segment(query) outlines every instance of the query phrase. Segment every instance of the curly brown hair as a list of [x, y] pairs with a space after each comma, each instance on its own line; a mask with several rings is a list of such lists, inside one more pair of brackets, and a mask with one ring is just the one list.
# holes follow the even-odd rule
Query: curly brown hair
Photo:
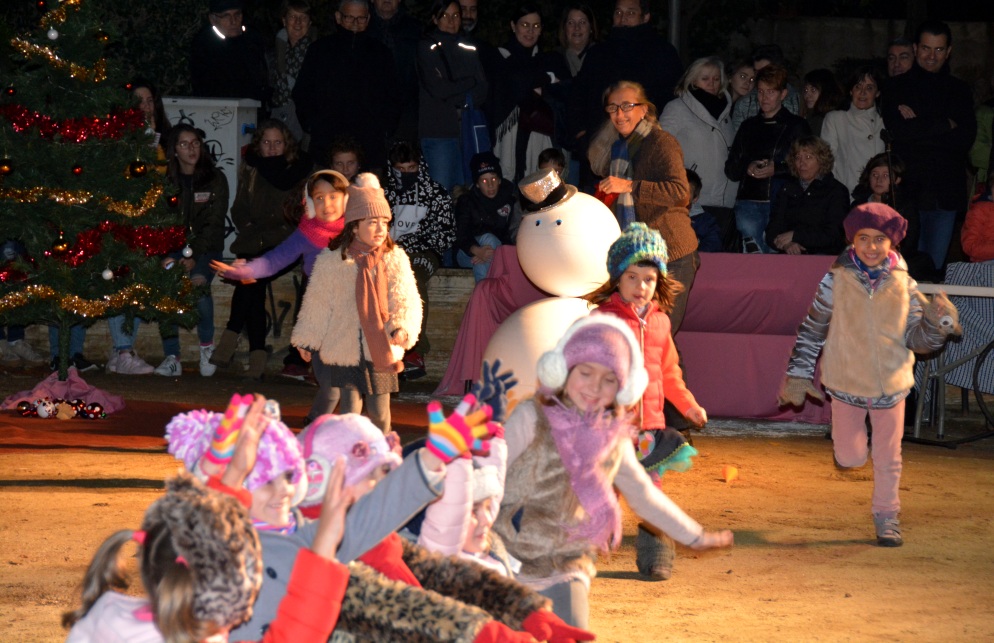
[[810, 135], [798, 138], [793, 143], [788, 154], [788, 166], [790, 171], [793, 176], [797, 176], [795, 165], [798, 156], [802, 150], [808, 150], [815, 156], [819, 164], [819, 175], [825, 175], [831, 172], [834, 166], [834, 156], [828, 143], [819, 137]]

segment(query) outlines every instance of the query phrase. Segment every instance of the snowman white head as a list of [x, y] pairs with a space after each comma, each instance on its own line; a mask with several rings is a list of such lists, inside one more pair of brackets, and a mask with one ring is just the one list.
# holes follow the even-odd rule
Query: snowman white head
[[518, 258], [524, 274], [539, 288], [553, 295], [569, 297], [583, 296], [605, 283], [609, 277], [606, 266], [606, 256], [611, 245], [620, 235], [620, 228], [613, 214], [603, 203], [591, 196], [580, 192], [573, 186], [565, 184], [554, 170], [548, 169], [530, 174], [520, 181], [521, 203], [524, 214], [516, 239]]

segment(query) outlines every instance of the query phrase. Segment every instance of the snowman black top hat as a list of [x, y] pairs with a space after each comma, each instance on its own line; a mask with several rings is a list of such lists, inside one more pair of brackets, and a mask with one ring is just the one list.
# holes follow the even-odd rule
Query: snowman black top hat
[[518, 184], [521, 193], [520, 204], [526, 215], [550, 209], [563, 203], [577, 193], [577, 187], [565, 184], [554, 169], [550, 168], [545, 170], [539, 170], [524, 177]]

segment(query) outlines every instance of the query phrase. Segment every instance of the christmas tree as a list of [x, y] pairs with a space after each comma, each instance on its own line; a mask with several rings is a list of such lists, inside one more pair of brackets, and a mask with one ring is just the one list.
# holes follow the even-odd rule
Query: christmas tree
[[42, 10], [37, 29], [9, 41], [16, 66], [0, 87], [0, 242], [14, 238], [25, 248], [22, 256], [0, 262], [0, 324], [52, 324], [60, 330], [60, 380], [68, 376], [70, 328], [76, 324], [90, 325], [99, 319], [119, 314], [160, 322], [173, 322], [188, 327], [196, 322], [195, 302], [200, 294], [180, 270], [164, 270], [159, 256], [184, 247], [186, 233], [179, 220], [175, 190], [167, 188], [155, 167], [153, 138], [118, 66], [108, 55], [115, 40], [115, 17], [102, 15], [98, 0], [65, 0], [59, 3], [31, 2]]

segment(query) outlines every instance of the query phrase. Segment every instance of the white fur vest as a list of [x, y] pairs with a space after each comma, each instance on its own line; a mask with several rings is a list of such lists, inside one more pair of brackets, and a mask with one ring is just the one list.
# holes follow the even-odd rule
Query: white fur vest
[[[362, 353], [368, 361], [371, 354], [361, 330], [356, 300], [357, 265], [351, 257], [343, 258], [340, 250], [325, 249], [316, 258], [311, 277], [306, 289], [300, 312], [291, 337], [292, 344], [318, 354], [322, 362], [329, 365], [355, 366], [360, 364], [360, 340]], [[403, 356], [417, 341], [422, 321], [422, 306], [408, 256], [399, 246], [384, 254], [378, 269], [387, 271], [389, 319], [384, 323], [387, 335], [398, 329], [406, 331], [409, 340], [402, 346], [391, 345], [391, 352], [395, 362], [399, 362]]]

